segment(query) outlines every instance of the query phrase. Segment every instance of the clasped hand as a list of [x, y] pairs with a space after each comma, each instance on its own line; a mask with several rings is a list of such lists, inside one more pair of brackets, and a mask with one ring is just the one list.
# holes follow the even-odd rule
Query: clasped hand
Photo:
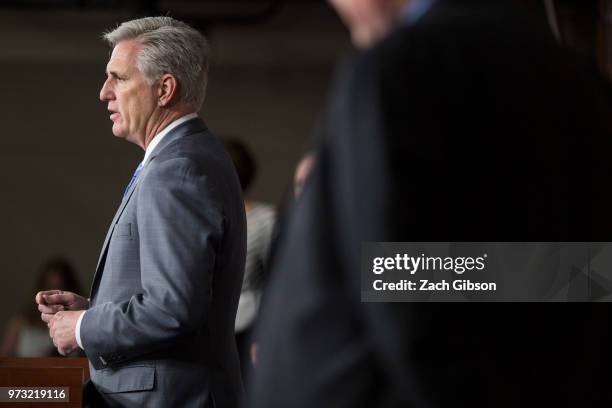
[[53, 343], [61, 355], [66, 355], [71, 353], [77, 349], [78, 345], [76, 341], [76, 325], [79, 317], [89, 306], [89, 302], [86, 298], [71, 292], [56, 290], [37, 292], [35, 300], [41, 313], [41, 319], [46, 322], [49, 329], [50, 336], [53, 340]]

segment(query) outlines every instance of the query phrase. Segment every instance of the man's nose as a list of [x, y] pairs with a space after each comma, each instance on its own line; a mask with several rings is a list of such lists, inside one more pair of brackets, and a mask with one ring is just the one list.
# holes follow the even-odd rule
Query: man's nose
[[99, 98], [102, 101], [107, 101], [112, 99], [112, 92], [109, 86], [108, 80], [106, 80], [103, 85], [100, 91]]

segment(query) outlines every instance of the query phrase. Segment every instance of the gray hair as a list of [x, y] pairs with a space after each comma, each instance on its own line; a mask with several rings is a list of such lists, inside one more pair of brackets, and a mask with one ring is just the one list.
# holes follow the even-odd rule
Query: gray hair
[[137, 40], [144, 46], [137, 58], [137, 67], [143, 74], [148, 84], [152, 84], [166, 74], [171, 74], [175, 76], [179, 85], [179, 96], [181, 101], [191, 104], [196, 110], [200, 109], [205, 97], [208, 78], [209, 58], [209, 48], [205, 37], [195, 29], [180, 21], [166, 16], [159, 17], [149, 17], [128, 21], [123, 23], [113, 30], [105, 33], [102, 37], [114, 48], [120, 41], [131, 40]]

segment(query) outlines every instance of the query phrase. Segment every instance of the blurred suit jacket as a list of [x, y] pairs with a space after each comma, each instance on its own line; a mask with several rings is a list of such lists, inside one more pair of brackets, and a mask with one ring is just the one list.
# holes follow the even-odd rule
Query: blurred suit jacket
[[107, 405], [113, 406], [172, 407], [237, 407], [242, 394], [242, 387], [233, 330], [238, 298], [242, 281], [245, 252], [245, 216], [239, 183], [232, 164], [220, 143], [199, 118], [188, 121], [171, 130], [152, 152], [135, 184], [128, 190], [112, 223], [104, 244], [91, 293], [91, 306], [82, 319], [81, 339], [90, 363], [91, 381]]
[[278, 249], [259, 327], [261, 361], [252, 382], [251, 406], [257, 408], [292, 407], [374, 407], [483, 406], [492, 407], [588, 405], [611, 397], [606, 377], [595, 374], [610, 363], [612, 313], [609, 304], [508, 304], [360, 303], [360, 243], [366, 241], [609, 241], [612, 237], [612, 201], [609, 184], [612, 179], [611, 138], [607, 130], [608, 107], [604, 83], [587, 63], [560, 48], [546, 29], [514, 8], [510, 1], [439, 1], [412, 27], [400, 27], [375, 46], [358, 54], [340, 70], [329, 108], [316, 166], [300, 198]]

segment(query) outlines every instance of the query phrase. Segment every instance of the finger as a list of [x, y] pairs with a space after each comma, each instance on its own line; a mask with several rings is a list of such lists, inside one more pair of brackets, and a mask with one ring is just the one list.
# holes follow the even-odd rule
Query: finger
[[50, 324], [52, 319], [53, 319], [54, 315], [54, 314], [41, 313], [41, 319], [48, 324]]
[[64, 305], [49, 305], [39, 304], [38, 307], [39, 312], [47, 314], [54, 314], [65, 309]]
[[59, 312], [53, 315], [52, 316], [49, 325], [51, 335], [55, 338], [57, 335], [58, 330], [61, 328], [61, 321], [64, 317], [63, 312]]
[[75, 295], [70, 292], [60, 292], [60, 293], [45, 295], [44, 298], [47, 304], [56, 304], [69, 305], [75, 301]]
[[44, 304], [45, 302], [45, 296], [61, 293], [61, 290], [49, 290], [47, 291], [41, 291], [36, 294], [35, 298], [35, 302], [39, 304]]

